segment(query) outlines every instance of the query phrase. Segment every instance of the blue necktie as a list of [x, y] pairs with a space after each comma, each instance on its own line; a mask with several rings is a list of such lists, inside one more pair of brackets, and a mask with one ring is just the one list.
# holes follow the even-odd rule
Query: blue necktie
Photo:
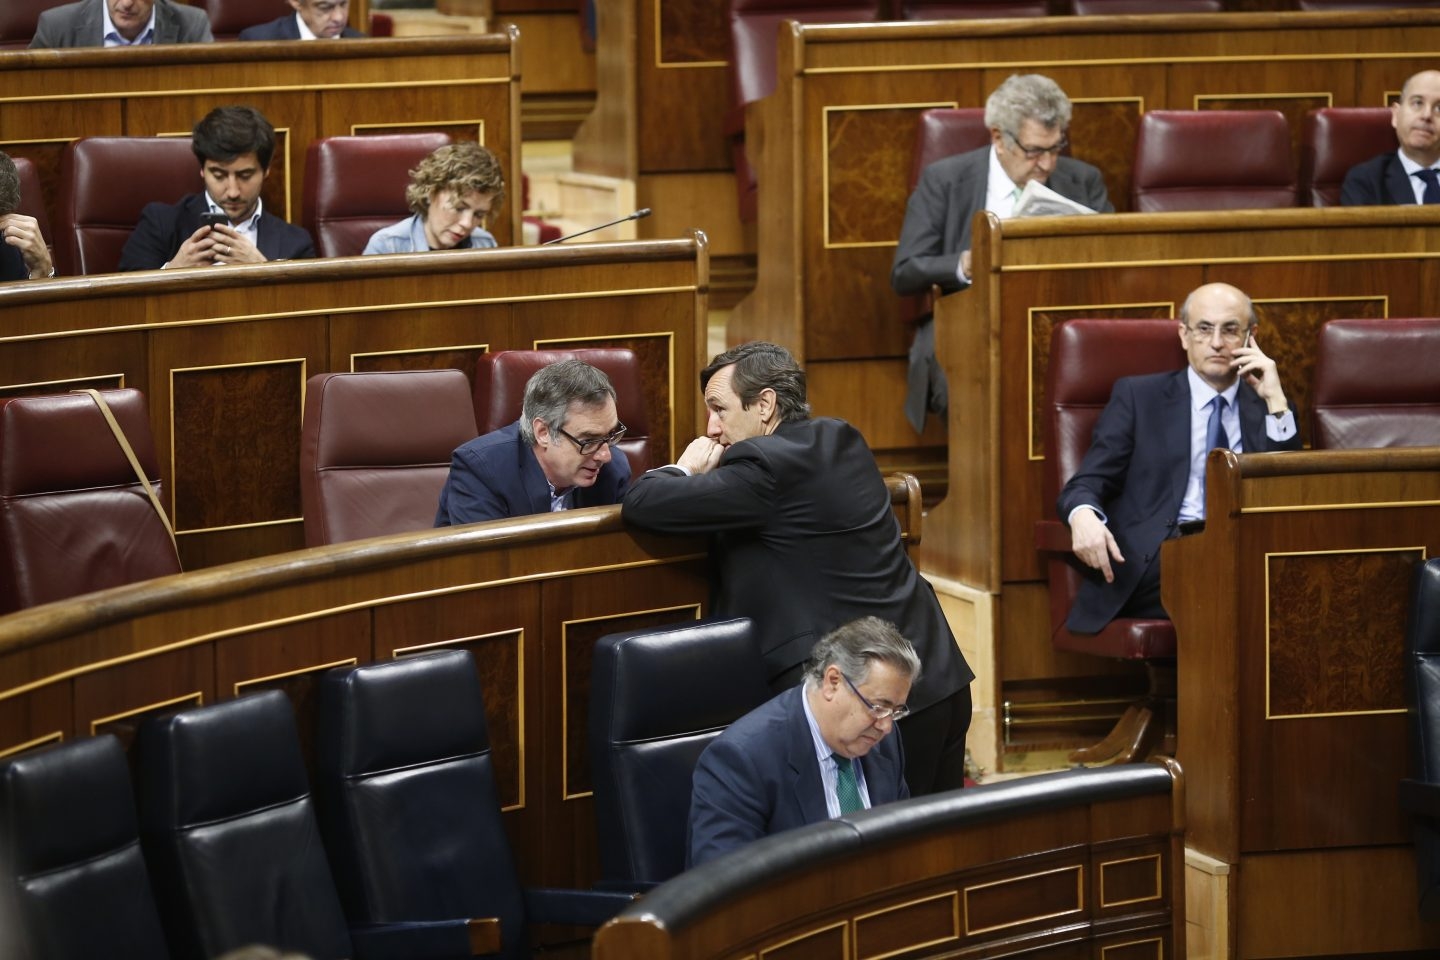
[[1223, 395], [1217, 395], [1212, 402], [1212, 407], [1207, 426], [1207, 451], [1219, 448], [1228, 449], [1230, 445], [1223, 421], [1223, 417], [1227, 402]]
[[865, 808], [860, 796], [856, 778], [851, 759], [835, 754], [831, 754], [837, 768], [836, 781], [837, 798], [841, 814], [843, 815]]
[[1440, 204], [1440, 173], [1433, 169], [1426, 168], [1415, 172], [1414, 176], [1419, 177], [1425, 184], [1421, 202], [1426, 205]]

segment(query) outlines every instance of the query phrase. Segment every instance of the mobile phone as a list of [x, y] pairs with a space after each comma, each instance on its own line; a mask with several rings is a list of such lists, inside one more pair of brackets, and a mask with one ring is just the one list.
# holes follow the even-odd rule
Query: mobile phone
[[206, 212], [201, 214], [200, 221], [202, 225], [207, 225], [212, 227], [223, 225], [228, 225], [230, 221], [227, 215], [223, 213]]

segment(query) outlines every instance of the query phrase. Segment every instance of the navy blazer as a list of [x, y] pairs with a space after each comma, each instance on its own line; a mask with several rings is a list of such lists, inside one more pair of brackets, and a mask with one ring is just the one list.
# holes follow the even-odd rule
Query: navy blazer
[[1405, 172], [1397, 151], [1383, 154], [1355, 166], [1348, 171], [1342, 185], [1340, 203], [1347, 206], [1378, 205], [1413, 205], [1417, 203], [1411, 177]]
[[[531, 446], [521, 438], [518, 421], [466, 443], [454, 451], [449, 475], [441, 492], [435, 523], [439, 527], [550, 512], [550, 486]], [[625, 453], [617, 447], [611, 447], [611, 461], [602, 466], [594, 485], [576, 488], [572, 501], [573, 508], [617, 504], [629, 485], [631, 471]]]
[[[801, 700], [805, 686], [790, 688], [733, 723], [702, 752], [694, 772], [687, 835], [687, 869], [768, 835], [829, 819], [819, 764]], [[910, 797], [903, 775], [903, 749], [898, 726], [859, 760], [872, 807]]]
[[[245, 28], [238, 35], [237, 40], [245, 41], [301, 40], [295, 13], [289, 13], [269, 22]], [[348, 25], [342, 31], [341, 38], [354, 38], [365, 37], [363, 33]]]
[[22, 253], [17, 247], [12, 246], [0, 239], [0, 281], [24, 280], [29, 278], [29, 272], [25, 265]]
[[[103, 46], [104, 20], [102, 10], [103, 0], [82, 0], [43, 11], [40, 15], [30, 48], [70, 48]], [[210, 42], [213, 38], [207, 13], [199, 7], [177, 4], [169, 0], [157, 0], [154, 7], [155, 19], [154, 44]]]
[[[1191, 414], [1187, 367], [1176, 371], [1117, 379], [1108, 403], [1095, 426], [1092, 442], [1079, 468], [1058, 496], [1057, 508], [1062, 521], [1080, 504], [1101, 507], [1125, 562], [1112, 565], [1114, 582], [1107, 584], [1100, 572], [1087, 568], [1066, 626], [1077, 633], [1097, 633], [1112, 621], [1137, 588], [1146, 569], [1158, 560], [1160, 542], [1174, 534], [1189, 475]], [[1243, 379], [1237, 393], [1243, 450], [1249, 452], [1301, 449], [1300, 435], [1279, 443], [1268, 440], [1266, 432], [1267, 405]]]
[[[205, 193], [188, 194], [176, 204], [150, 203], [144, 207], [139, 222], [122, 250], [118, 270], [127, 271], [159, 269], [176, 255], [180, 247], [200, 226], [200, 216], [209, 209]], [[258, 249], [269, 261], [317, 257], [311, 237], [307, 231], [267, 212], [262, 211], [255, 240]]]

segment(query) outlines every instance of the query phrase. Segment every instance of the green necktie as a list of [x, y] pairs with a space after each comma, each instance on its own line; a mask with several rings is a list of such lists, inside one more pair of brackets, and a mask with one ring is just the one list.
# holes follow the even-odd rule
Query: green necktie
[[837, 797], [841, 814], [844, 815], [864, 808], [851, 759], [831, 753], [837, 769], [836, 786]]

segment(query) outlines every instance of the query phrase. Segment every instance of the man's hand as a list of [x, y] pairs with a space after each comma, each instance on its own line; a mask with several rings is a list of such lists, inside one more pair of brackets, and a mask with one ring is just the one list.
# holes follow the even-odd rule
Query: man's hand
[[961, 273], [966, 280], [973, 282], [973, 276], [971, 270], [972, 257], [971, 256], [971, 250], [967, 249], [960, 253], [960, 269]]
[[213, 233], [213, 228], [208, 225], [202, 225], [184, 242], [176, 253], [164, 266], [170, 268], [201, 266], [209, 266], [215, 263], [215, 254], [216, 238]]
[[1114, 578], [1111, 562], [1125, 563], [1113, 535], [1092, 509], [1077, 509], [1070, 523], [1073, 551], [1087, 566], [1101, 571], [1107, 583], [1113, 582]]
[[212, 236], [215, 242], [215, 264], [256, 263], [267, 262], [265, 256], [261, 254], [252, 242], [226, 223], [215, 227]]
[[1232, 365], [1240, 376], [1246, 380], [1266, 404], [1270, 413], [1282, 413], [1289, 408], [1280, 380], [1275, 362], [1259, 348], [1252, 331], [1245, 345], [1234, 349]]
[[13, 213], [0, 217], [0, 231], [3, 231], [4, 242], [19, 249], [30, 279], [42, 279], [50, 276], [53, 271], [52, 261], [36, 219], [22, 214]]
[[684, 467], [693, 475], [705, 474], [718, 465], [725, 451], [725, 446], [707, 437], [699, 437], [692, 441], [677, 461], [677, 465]]

